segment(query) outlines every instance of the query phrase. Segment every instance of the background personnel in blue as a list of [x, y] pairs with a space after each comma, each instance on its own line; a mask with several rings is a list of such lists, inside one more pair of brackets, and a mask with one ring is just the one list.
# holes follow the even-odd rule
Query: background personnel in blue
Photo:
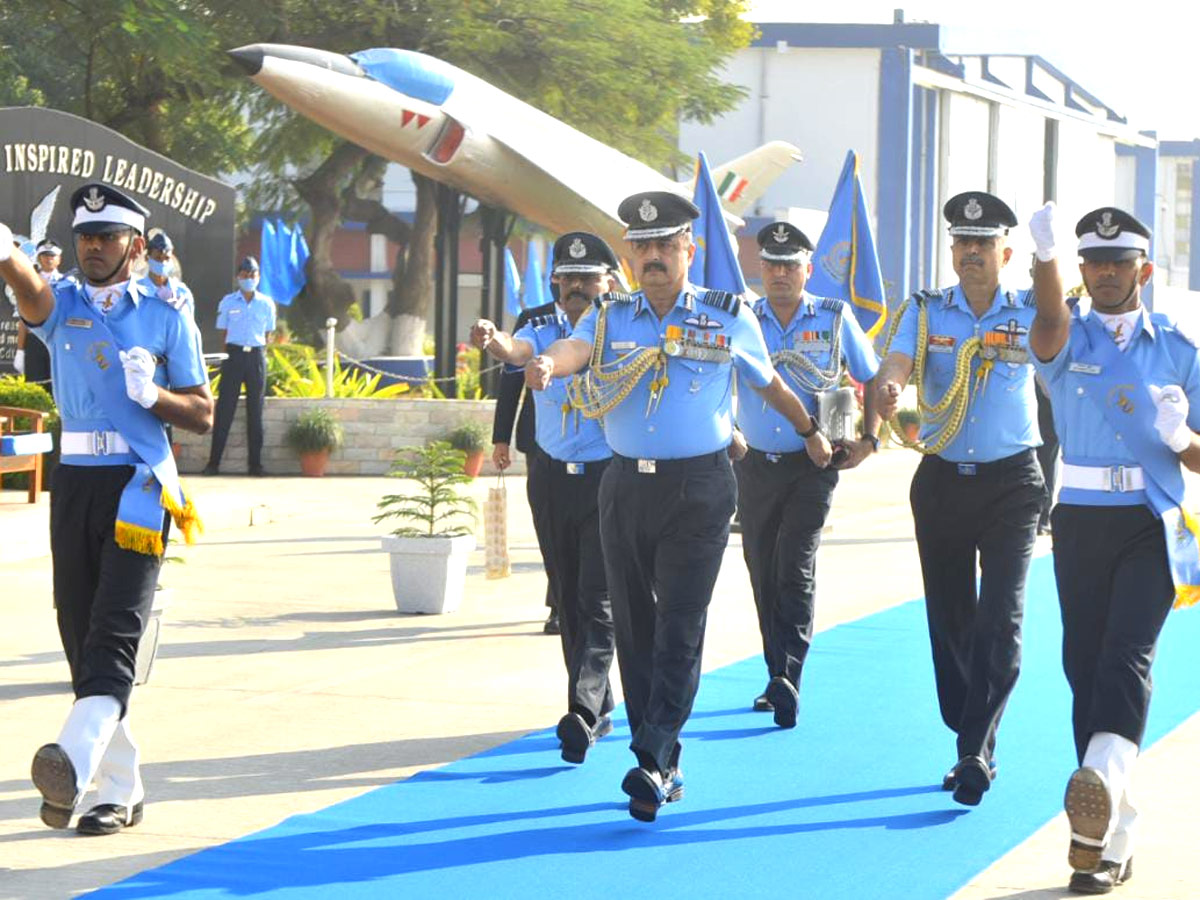
[[[18, 322], [17, 348], [13, 361], [14, 370], [24, 375], [26, 381], [39, 384], [52, 393], [52, 376], [49, 352], [44, 343], [36, 338], [29, 340], [30, 331], [22, 322]], [[36, 268], [46, 282], [52, 286], [64, 277], [60, 269], [62, 250], [53, 240], [45, 239], [36, 245]]]
[[55, 607], [76, 699], [56, 742], [40, 747], [33, 760], [32, 777], [43, 798], [40, 817], [51, 827], [66, 828], [77, 804], [95, 776], [99, 803], [78, 820], [80, 833], [110, 834], [141, 820], [144, 791], [127, 714], [134, 675], [136, 650], [149, 614], [161, 561], [165, 497], [183, 500], [163, 427], [165, 421], [201, 434], [211, 426], [212, 406], [196, 328], [190, 320], [156, 298], [151, 284], [130, 278], [130, 265], [143, 252], [146, 209], [107, 184], [86, 184], [72, 195], [73, 229], [83, 284], [67, 278], [49, 286], [20, 252], [8, 253], [9, 228], [0, 223], [0, 274], [14, 289], [22, 319], [50, 349], [55, 373], [55, 399], [62, 418], [61, 461], [53, 476], [50, 519]]
[[[494, 466], [503, 471], [511, 465], [511, 446], [513, 442], [514, 421], [516, 430], [515, 443], [518, 450], [529, 458], [535, 449], [535, 406], [532, 393], [526, 391], [523, 368], [506, 366], [502, 372], [494, 412], [492, 437]], [[558, 605], [553, 586], [548, 578], [545, 603], [549, 611], [543, 629], [545, 634], [559, 634]], [[531, 318], [557, 314], [556, 303], [552, 302], [520, 310], [513, 332], [519, 331]], [[527, 489], [531, 491], [538, 475], [527, 469]], [[531, 509], [536, 528], [538, 511]], [[551, 285], [552, 293], [558, 289]]]
[[215, 423], [209, 459], [203, 474], [218, 475], [221, 459], [243, 384], [246, 391], [246, 417], [248, 441], [248, 471], [251, 476], [261, 476], [265, 474], [261, 461], [263, 438], [263, 407], [266, 379], [265, 347], [269, 334], [276, 326], [276, 308], [273, 299], [257, 291], [259, 279], [259, 264], [253, 256], [247, 256], [239, 266], [237, 274], [238, 290], [227, 295], [219, 302], [216, 326], [226, 332], [225, 350], [228, 355], [221, 368]]
[[[1151, 667], [1158, 638], [1173, 601], [1195, 602], [1200, 581], [1194, 526], [1182, 513], [1183, 482], [1180, 464], [1196, 473], [1200, 464], [1200, 352], [1194, 339], [1183, 333], [1167, 315], [1149, 313], [1140, 303], [1140, 290], [1152, 276], [1149, 229], [1127, 212], [1106, 206], [1082, 216], [1076, 227], [1081, 274], [1089, 297], [1073, 313], [1061, 299], [1040, 296], [1030, 339], [1035, 364], [1048, 387], [1063, 452], [1060, 498], [1052, 513], [1054, 564], [1064, 631], [1062, 662], [1074, 697], [1072, 717], [1078, 766], [1068, 783], [1065, 805], [1072, 832], [1069, 855], [1072, 891], [1104, 894], [1131, 876], [1136, 812], [1128, 786], [1144, 733], [1151, 694]], [[1053, 256], [1052, 206], [1034, 216], [1046, 252]]]
[[[745, 456], [734, 464], [741, 516], [743, 552], [751, 579], [769, 680], [766, 690], [752, 704], [755, 710], [773, 710], [775, 722], [786, 729], [796, 725], [801, 671], [812, 639], [816, 555], [838, 477], [835, 467], [818, 468], [788, 421], [755, 394], [739, 396], [736, 421], [749, 447]], [[813, 418], [819, 414], [815, 392], [837, 388], [846, 367], [858, 382], [871, 382], [880, 364], [870, 342], [843, 301], [818, 298], [805, 292], [813, 246], [801, 230], [786, 222], [775, 222], [758, 232], [764, 296], [752, 305], [776, 369]], [[878, 448], [878, 437], [871, 432], [845, 446], [846, 459], [835, 465], [849, 469]], [[872, 384], [865, 393], [868, 420], [876, 404]]]
[[614, 454], [600, 487], [600, 528], [616, 633], [618, 660], [638, 765], [627, 773], [621, 787], [630, 796], [629, 813], [640, 820], [653, 821], [661, 805], [683, 796], [679, 736], [691, 710], [699, 680], [707, 609], [727, 542], [735, 500], [735, 484], [727, 451], [732, 439], [731, 394], [735, 367], [746, 385], [762, 393], [806, 438], [806, 446], [819, 466], [828, 465], [832, 449], [801, 403], [774, 371], [754, 313], [735, 295], [691, 286], [686, 273], [695, 250], [690, 227], [699, 212], [690, 201], [668, 192], [647, 192], [625, 198], [617, 214], [627, 225], [627, 248], [641, 289], [633, 295], [610, 294], [600, 298], [567, 340], [558, 341], [526, 366], [527, 384], [544, 391], [553, 378], [587, 370], [571, 399], [590, 416], [603, 415], [606, 438]]
[[[953, 265], [960, 282], [949, 290], [919, 293], [908, 303], [878, 375], [880, 414], [892, 418], [902, 388], [914, 372], [923, 379], [916, 387], [923, 403], [920, 437], [925, 454], [911, 483], [910, 498], [923, 577], [932, 654], [942, 719], [956, 733], [958, 762], [942, 782], [960, 804], [977, 805], [995, 777], [993, 754], [999, 721], [1019, 673], [1025, 583], [1045, 486], [1034, 450], [1039, 443], [1032, 368], [1028, 358], [1028, 331], [1035, 313], [1031, 295], [1002, 289], [999, 275], [1012, 254], [1005, 237], [1017, 218], [1002, 200], [983, 192], [966, 192], [949, 199], [942, 210], [951, 227]], [[1037, 262], [1034, 268], [1034, 291], [1062, 290], [1052, 263]], [[977, 564], [982, 576], [977, 590]], [[935, 411], [947, 400], [945, 412]]]
[[[542, 391], [532, 392], [536, 405], [536, 444], [529, 456], [528, 495], [543, 561], [552, 590], [559, 602], [559, 620], [564, 658], [568, 674], [568, 710], [557, 725], [564, 760], [581, 764], [594, 741], [612, 731], [609, 715], [614, 705], [608, 677], [614, 650], [612, 613], [606, 585], [599, 529], [598, 493], [601, 477], [612, 455], [599, 422], [570, 409], [566, 383], [560, 380]], [[512, 336], [496, 331], [493, 322], [478, 320], [471, 332], [472, 343], [511, 365], [521, 366], [559, 340], [567, 337], [596, 297], [613, 289], [618, 260], [603, 239], [589, 233], [571, 232], [558, 238], [552, 252], [552, 280], [558, 300], [553, 314], [532, 317]]]
[[164, 230], [159, 230], [152, 235], [147, 243], [147, 260], [148, 278], [155, 286], [160, 299], [172, 306], [183, 311], [194, 320], [195, 312], [194, 297], [189, 287], [177, 277], [177, 263], [172, 240]]

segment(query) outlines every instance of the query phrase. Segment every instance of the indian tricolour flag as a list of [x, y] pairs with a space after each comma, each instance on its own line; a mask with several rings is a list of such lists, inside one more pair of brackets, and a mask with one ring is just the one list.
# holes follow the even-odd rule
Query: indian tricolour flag
[[738, 200], [741, 194], [748, 185], [748, 179], [740, 176], [732, 171], [728, 171], [724, 177], [717, 189], [718, 195], [724, 200], [730, 202]]

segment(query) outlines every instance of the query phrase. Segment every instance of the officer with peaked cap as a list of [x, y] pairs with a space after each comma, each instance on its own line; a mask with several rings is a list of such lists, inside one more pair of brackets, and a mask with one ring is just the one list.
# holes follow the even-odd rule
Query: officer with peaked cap
[[248, 440], [248, 471], [251, 476], [265, 476], [261, 460], [264, 433], [263, 413], [266, 379], [265, 349], [269, 334], [276, 327], [276, 306], [273, 299], [257, 290], [260, 275], [259, 264], [253, 256], [246, 256], [239, 265], [237, 273], [238, 289], [222, 298], [218, 307], [216, 328], [226, 331], [225, 344], [226, 359], [223, 363], [210, 456], [203, 474], [216, 476], [236, 410], [238, 398], [244, 384], [246, 392], [246, 417]]
[[[942, 781], [958, 803], [977, 805], [995, 777], [994, 747], [1000, 719], [1019, 672], [1025, 582], [1045, 486], [1034, 450], [1040, 443], [1027, 335], [1035, 313], [1034, 292], [1062, 299], [1056, 271], [1051, 263], [1035, 262], [1033, 291], [1013, 291], [1001, 286], [1001, 274], [1011, 255], [1006, 234], [1018, 221], [1005, 202], [986, 192], [968, 191], [949, 199], [942, 210], [949, 224], [953, 265], [960, 282], [948, 289], [919, 292], [902, 307], [877, 378], [880, 413], [892, 420], [902, 388], [914, 373], [922, 419], [917, 449], [924, 454], [911, 485], [911, 503], [924, 583], [930, 637], [940, 709], [944, 723], [955, 732], [958, 762]], [[983, 575], [977, 589], [977, 566]]]
[[[871, 432], [842, 444], [842, 460], [827, 468], [817, 467], [787, 420], [755, 395], [739, 398], [736, 421], [749, 447], [746, 456], [735, 463], [744, 557], [750, 574], [769, 680], [766, 690], [754, 702], [753, 709], [773, 711], [776, 724], [789, 729], [796, 724], [801, 672], [813, 635], [816, 554], [840, 469], [852, 467], [878, 448], [878, 437]], [[812, 243], [798, 227], [784, 221], [766, 225], [758, 234], [764, 296], [752, 305], [776, 370], [803, 403], [810, 416], [818, 418], [818, 404], [835, 402], [845, 370], [858, 382], [871, 383], [880, 360], [851, 310], [842, 300], [814, 297], [804, 289], [811, 270]], [[876, 403], [872, 384], [865, 393], [868, 419]], [[844, 387], [842, 397], [854, 391]]]
[[[1060, 495], [1052, 514], [1055, 572], [1063, 624], [1063, 661], [1074, 699], [1072, 717], [1078, 768], [1070, 777], [1064, 801], [1072, 832], [1068, 860], [1074, 871], [1069, 886], [1076, 892], [1105, 893], [1130, 877], [1137, 810], [1130, 799], [1130, 779], [1143, 737], [1151, 694], [1151, 666], [1160, 633], [1172, 604], [1189, 606], [1200, 597], [1200, 563], [1195, 522], [1183, 509], [1183, 468], [1200, 473], [1200, 353], [1196, 341], [1165, 314], [1149, 312], [1141, 303], [1141, 291], [1152, 276], [1149, 229], [1127, 212], [1103, 206], [1080, 218], [1076, 228], [1080, 271], [1090, 299], [1070, 310], [1060, 297], [1040, 295], [1029, 343], [1052, 403], [1063, 454]], [[1042, 255], [1054, 256], [1053, 208], [1050, 204], [1032, 222]]]
[[[547, 576], [557, 599], [562, 647], [567, 673], [567, 711], [556, 726], [564, 760], [581, 764], [594, 741], [610, 732], [613, 701], [608, 675], [614, 651], [613, 621], [606, 583], [599, 527], [598, 490], [611, 456], [600, 422], [570, 410], [566, 383], [560, 380], [543, 391], [534, 391], [536, 443], [528, 462], [528, 498]], [[573, 231], [560, 237], [553, 246], [551, 282], [557, 300], [555, 313], [530, 318], [513, 336], [497, 331], [489, 320], [478, 320], [471, 330], [472, 343], [510, 365], [522, 367], [533, 357], [570, 335], [595, 298], [613, 289], [618, 262], [610, 247], [597, 235]]]
[[178, 309], [183, 310], [194, 319], [195, 311], [193, 294], [188, 286], [177, 277], [177, 262], [174, 252], [174, 244], [165, 230], [159, 229], [152, 234], [147, 243], [147, 259], [148, 277], [157, 289], [159, 298]]
[[635, 294], [611, 293], [600, 297], [567, 338], [557, 341], [526, 365], [527, 384], [545, 391], [554, 379], [587, 370], [569, 386], [572, 403], [587, 418], [601, 417], [613, 456], [599, 486], [600, 530], [616, 633], [617, 652], [637, 763], [622, 780], [632, 817], [652, 822], [663, 804], [682, 798], [679, 735], [691, 711], [699, 680], [707, 609], [728, 537], [736, 490], [727, 449], [732, 441], [732, 377], [736, 368], [743, 386], [759, 392], [801, 435], [817, 467], [828, 465], [832, 448], [800, 401], [774, 370], [755, 315], [739, 296], [690, 284], [686, 274], [695, 250], [690, 225], [699, 212], [691, 202], [673, 193], [657, 191], [634, 194], [619, 204], [618, 215], [627, 225], [627, 250], [641, 288]]
[[0, 223], [0, 274], [14, 289], [22, 319], [49, 348], [55, 371], [54, 395], [62, 419], [61, 458], [53, 479], [50, 516], [55, 598], [59, 627], [76, 699], [57, 740], [40, 748], [33, 759], [32, 778], [43, 798], [40, 818], [51, 827], [67, 828], [77, 803], [95, 777], [99, 803], [78, 820], [80, 833], [110, 834], [141, 821], [144, 792], [127, 713], [133, 683], [137, 646], [149, 616], [164, 545], [167, 512], [187, 537], [197, 525], [194, 509], [181, 488], [163, 423], [202, 433], [210, 427], [213, 407], [195, 324], [156, 298], [152, 284], [130, 276], [130, 266], [143, 250], [147, 209], [105, 183], [85, 184], [72, 195], [74, 244], [83, 283], [66, 278], [49, 285], [21, 252], [8, 250], [10, 229]]
[[[18, 325], [17, 348], [13, 363], [16, 371], [23, 374], [27, 382], [39, 384], [52, 393], [51, 369], [49, 352], [43, 343], [38, 339], [29, 340], [29, 331], [22, 321]], [[53, 285], [64, 277], [63, 273], [59, 270], [62, 254], [61, 248], [52, 240], [44, 239], [35, 246], [36, 268], [46, 282]]]

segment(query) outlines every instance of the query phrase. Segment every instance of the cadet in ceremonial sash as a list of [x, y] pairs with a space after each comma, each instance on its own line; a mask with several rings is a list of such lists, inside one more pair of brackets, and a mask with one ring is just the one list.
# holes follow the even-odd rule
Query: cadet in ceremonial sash
[[151, 282], [130, 278], [131, 264], [143, 253], [146, 209], [119, 191], [100, 183], [84, 185], [72, 197], [74, 242], [84, 283], [66, 279], [47, 285], [20, 252], [9, 252], [10, 230], [0, 223], [0, 275], [13, 287], [22, 319], [50, 349], [55, 377], [54, 396], [62, 418], [61, 462], [54, 475], [51, 502], [51, 542], [58, 623], [76, 699], [56, 742], [41, 747], [33, 757], [32, 778], [43, 798], [40, 817], [51, 827], [67, 828], [76, 805], [95, 777], [99, 803], [78, 820], [80, 833], [110, 834], [141, 820], [144, 793], [127, 713], [134, 675], [136, 650], [150, 611], [165, 542], [167, 513], [188, 539], [199, 524], [193, 507], [182, 489], [164, 429], [165, 421], [201, 434], [211, 426], [213, 404], [201, 355], [199, 335], [191, 319], [158, 298]]
[[[1063, 661], [1074, 699], [1073, 721], [1078, 767], [1068, 782], [1064, 803], [1072, 832], [1068, 858], [1073, 870], [1071, 890], [1103, 894], [1130, 877], [1137, 810], [1130, 797], [1130, 778], [1144, 733], [1151, 694], [1150, 672], [1158, 637], [1172, 604], [1191, 605], [1200, 597], [1200, 564], [1196, 523], [1185, 509], [1181, 465], [1200, 472], [1200, 349], [1169, 317], [1143, 308], [1139, 291], [1151, 278], [1150, 230], [1128, 212], [1104, 206], [1080, 218], [1076, 228], [1080, 269], [1090, 302], [1083, 301], [1072, 311], [1058, 298], [1040, 296], [1029, 343], [1052, 402], [1063, 453], [1061, 491], [1052, 515], [1055, 571], [1064, 628]], [[1053, 258], [1053, 206], [1049, 204], [1030, 223], [1042, 246], [1038, 255]]]
[[699, 681], [706, 614], [726, 544], [735, 500], [735, 484], [727, 450], [732, 440], [732, 375], [736, 367], [744, 384], [762, 393], [806, 440], [806, 448], [818, 466], [828, 465], [831, 447], [795, 395], [775, 373], [756, 318], [739, 296], [692, 286], [686, 277], [694, 251], [690, 224], [699, 212], [690, 201], [669, 192], [647, 192], [627, 197], [617, 211], [627, 226], [627, 247], [642, 289], [632, 295], [610, 294], [600, 298], [567, 339], [555, 343], [526, 367], [527, 384], [543, 391], [553, 378], [588, 370], [571, 384], [572, 403], [589, 419], [603, 416], [605, 435], [614, 453], [600, 486], [600, 529], [616, 632], [617, 654], [638, 765], [627, 772], [621, 787], [630, 797], [629, 814], [645, 822], [654, 820], [661, 805], [683, 797], [679, 735], [689, 715]]

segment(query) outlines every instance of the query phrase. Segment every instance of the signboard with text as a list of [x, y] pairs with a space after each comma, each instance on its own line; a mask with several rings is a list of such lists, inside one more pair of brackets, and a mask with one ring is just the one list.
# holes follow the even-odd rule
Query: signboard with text
[[[218, 300], [233, 289], [235, 190], [229, 185], [181, 166], [103, 126], [70, 114], [37, 107], [0, 108], [0, 217], [19, 237], [50, 237], [63, 248], [62, 272], [76, 267], [71, 231], [70, 194], [89, 181], [105, 182], [132, 196], [151, 211], [147, 229], [165, 228], [174, 243], [184, 279], [195, 295], [197, 322], [209, 346], [215, 339], [214, 324]], [[0, 373], [11, 372], [16, 340], [15, 308], [5, 299], [0, 314]], [[44, 234], [36, 234], [40, 221], [34, 221], [35, 211], [49, 213]]]

